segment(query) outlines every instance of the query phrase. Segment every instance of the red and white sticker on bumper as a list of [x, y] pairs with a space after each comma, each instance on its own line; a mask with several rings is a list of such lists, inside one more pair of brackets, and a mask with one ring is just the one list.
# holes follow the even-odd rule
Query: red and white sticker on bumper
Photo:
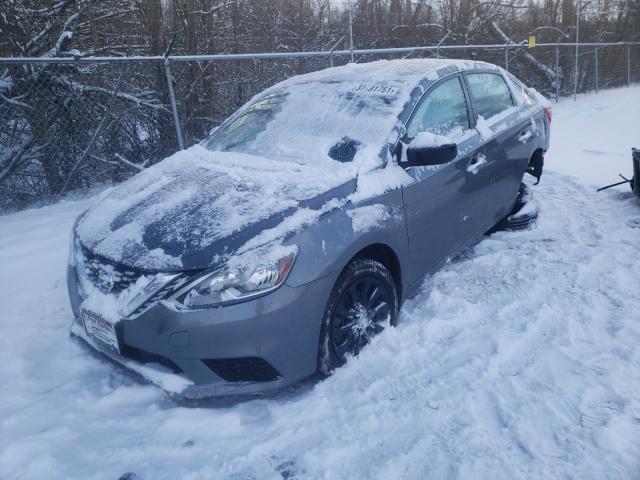
[[102, 346], [115, 352], [120, 353], [119, 345], [116, 332], [115, 324], [107, 320], [95, 313], [90, 311], [83, 311], [82, 316], [84, 323], [86, 334], [92, 339], [96, 341]]

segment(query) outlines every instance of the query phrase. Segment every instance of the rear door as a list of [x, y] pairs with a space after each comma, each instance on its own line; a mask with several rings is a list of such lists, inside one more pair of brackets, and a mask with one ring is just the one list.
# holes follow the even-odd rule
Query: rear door
[[527, 154], [530, 149], [526, 147], [535, 138], [534, 129], [529, 115], [523, 115], [523, 109], [519, 108], [502, 74], [496, 71], [475, 71], [464, 74], [472, 105], [477, 130], [485, 143], [484, 152], [486, 163], [479, 173], [486, 187], [482, 202], [478, 203], [473, 213], [474, 218], [478, 223], [478, 228], [486, 230], [490, 228], [510, 211], [516, 197], [521, 178], [518, 166], [528, 162]]
[[530, 119], [529, 122], [522, 123], [519, 140], [519, 148], [522, 150], [516, 154], [519, 162], [515, 167], [518, 178], [523, 175], [528, 166], [531, 158], [536, 150], [539, 149], [546, 151], [549, 146], [550, 120], [550, 110], [547, 114], [545, 106], [540, 99], [532, 95], [524, 84], [508, 72], [503, 72], [512, 92], [515, 101], [520, 111], [521, 118]]
[[474, 186], [468, 179], [476, 176], [469, 171], [469, 167], [481, 160], [482, 142], [478, 133], [471, 128], [471, 114], [461, 78], [459, 74], [440, 81], [430, 88], [417, 105], [407, 124], [406, 134], [402, 142], [407, 145], [418, 133], [425, 131], [446, 136], [458, 144], [458, 157], [445, 165], [407, 168], [407, 172], [416, 181], [403, 188], [403, 198], [407, 220], [411, 269], [410, 274], [412, 282], [417, 280], [467, 243], [475, 234], [470, 212]]

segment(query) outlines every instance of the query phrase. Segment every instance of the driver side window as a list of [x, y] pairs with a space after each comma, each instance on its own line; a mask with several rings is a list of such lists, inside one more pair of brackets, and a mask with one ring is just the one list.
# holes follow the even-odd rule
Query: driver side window
[[455, 138], [470, 128], [469, 118], [466, 101], [460, 78], [456, 77], [442, 83], [433, 89], [421, 102], [414, 113], [407, 127], [407, 137], [412, 140], [419, 133], [426, 131], [435, 134]]

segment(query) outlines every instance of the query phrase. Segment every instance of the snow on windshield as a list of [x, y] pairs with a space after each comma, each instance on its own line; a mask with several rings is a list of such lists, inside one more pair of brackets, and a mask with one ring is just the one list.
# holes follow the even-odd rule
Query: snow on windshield
[[379, 74], [370, 78], [360, 75], [350, 78], [313, 77], [300, 79], [275, 86], [251, 102], [216, 131], [205, 144], [211, 150], [234, 151], [256, 155], [272, 159], [281, 159], [330, 168], [335, 168], [337, 162], [352, 162], [357, 166], [380, 164], [379, 154], [393, 130], [399, 115], [416, 83], [392, 74]]

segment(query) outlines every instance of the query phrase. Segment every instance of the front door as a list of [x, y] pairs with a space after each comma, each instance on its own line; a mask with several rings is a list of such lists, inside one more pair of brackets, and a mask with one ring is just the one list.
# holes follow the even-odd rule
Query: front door
[[409, 244], [411, 281], [415, 281], [436, 267], [468, 242], [475, 234], [471, 212], [473, 196], [471, 190], [477, 188], [477, 175], [483, 164], [482, 141], [477, 131], [470, 129], [470, 114], [460, 74], [443, 80], [433, 86], [420, 101], [408, 123], [403, 143], [408, 144], [418, 133], [426, 131], [447, 136], [458, 145], [458, 157], [445, 165], [407, 168], [407, 172], [415, 181], [402, 189], [407, 221]]

